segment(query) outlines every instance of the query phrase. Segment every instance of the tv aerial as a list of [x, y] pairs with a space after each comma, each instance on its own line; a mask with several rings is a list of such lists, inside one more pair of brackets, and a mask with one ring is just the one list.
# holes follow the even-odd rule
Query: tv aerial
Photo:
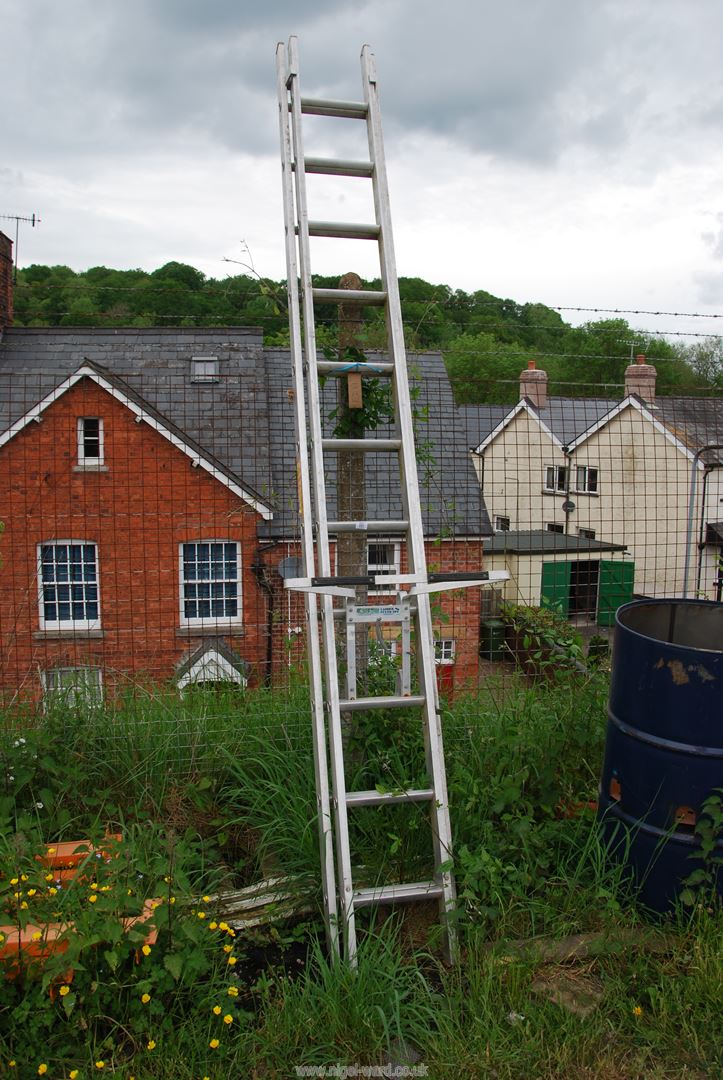
[[24, 216], [5, 214], [0, 214], [0, 219], [11, 220], [15, 221], [16, 225], [15, 232], [15, 240], [13, 253], [14, 259], [13, 284], [17, 283], [18, 255], [18, 248], [19, 226], [20, 222], [30, 223], [33, 228], [40, 223], [41, 219], [34, 212], [30, 217]]

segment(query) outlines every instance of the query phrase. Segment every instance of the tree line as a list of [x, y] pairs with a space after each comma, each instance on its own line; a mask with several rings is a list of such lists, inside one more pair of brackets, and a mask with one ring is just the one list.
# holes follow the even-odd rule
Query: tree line
[[[723, 348], [719, 338], [704, 338], [689, 346], [632, 327], [625, 318], [605, 318], [574, 326], [564, 321], [559, 312], [540, 303], [520, 303], [479, 290], [470, 293], [417, 278], [401, 278], [399, 284], [407, 348], [414, 351], [441, 350], [460, 404], [486, 401], [504, 403], [516, 400], [519, 373], [531, 358], [547, 371], [552, 389], [559, 393], [617, 395], [627, 366], [635, 355], [643, 353], [658, 369], [658, 392], [718, 392], [723, 388]], [[215, 280], [189, 265], [171, 261], [153, 272], [95, 267], [79, 273], [66, 266], [32, 265], [19, 271], [15, 292], [15, 324], [21, 326], [261, 326], [268, 345], [288, 342], [285, 282], [243, 273]], [[384, 348], [385, 338], [383, 311], [368, 307], [364, 313], [361, 347], [371, 350]], [[317, 337], [321, 347], [333, 350], [336, 344], [337, 306], [332, 304], [317, 308]], [[338, 278], [319, 276], [313, 280], [318, 287], [336, 287]], [[365, 287], [380, 288], [380, 281], [367, 281]]]

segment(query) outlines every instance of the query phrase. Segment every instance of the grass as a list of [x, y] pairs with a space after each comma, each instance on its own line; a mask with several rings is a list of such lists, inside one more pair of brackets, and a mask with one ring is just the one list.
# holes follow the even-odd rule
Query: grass
[[[462, 959], [453, 970], [441, 964], [428, 905], [414, 906], [383, 922], [372, 914], [363, 918], [358, 972], [330, 964], [317, 917], [235, 940], [219, 930], [201, 895], [256, 880], [276, 866], [318, 885], [318, 857], [308, 692], [196, 695], [181, 702], [168, 694], [137, 694], [110, 710], [7, 717], [0, 739], [0, 899], [16, 920], [27, 918], [13, 899], [12, 878], [38, 873], [33, 853], [52, 840], [101, 837], [108, 826], [123, 833], [123, 854], [104, 869], [108, 891], [91, 904], [88, 884], [63, 898], [64, 910], [82, 929], [74, 961], [78, 968], [66, 996], [50, 995], [66, 976], [61, 962], [0, 986], [0, 1065], [13, 1075], [60, 1077], [106, 1075], [167, 1078], [295, 1076], [295, 1067], [424, 1065], [430, 1078], [702, 1078], [723, 1076], [720, 1030], [723, 919], [704, 899], [665, 923], [663, 951], [652, 951], [628, 883], [601, 846], [592, 811], [571, 809], [595, 797], [605, 737], [606, 676], [494, 685], [444, 708], [443, 723], [456, 857]], [[413, 807], [366, 809], [354, 825], [353, 842], [366, 881], [400, 873], [412, 878], [429, 857], [424, 810]], [[424, 763], [413, 734], [372, 716], [369, 730], [354, 733], [359, 742], [349, 786], [369, 786], [377, 777], [390, 788], [424, 776]], [[118, 931], [121, 908], [149, 896], [160, 896], [158, 944], [137, 964], [138, 942]], [[582, 932], [603, 934], [603, 946], [587, 955], [556, 963], [504, 944], [519, 939], [559, 939]]]

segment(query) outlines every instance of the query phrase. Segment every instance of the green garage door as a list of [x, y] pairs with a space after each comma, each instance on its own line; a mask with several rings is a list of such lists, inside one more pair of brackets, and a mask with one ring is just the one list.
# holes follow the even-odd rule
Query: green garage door
[[571, 564], [563, 562], [544, 562], [542, 568], [540, 602], [542, 606], [552, 607], [561, 614], [566, 616], [569, 611], [571, 576]]
[[633, 561], [611, 560], [601, 560], [600, 567], [597, 623], [601, 626], [614, 626], [615, 614], [618, 607], [630, 601], [633, 595], [634, 565]]

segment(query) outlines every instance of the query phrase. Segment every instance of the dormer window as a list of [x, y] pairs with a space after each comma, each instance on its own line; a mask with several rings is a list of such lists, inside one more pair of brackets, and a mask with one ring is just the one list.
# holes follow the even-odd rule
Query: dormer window
[[220, 375], [218, 358], [214, 356], [197, 356], [192, 358], [191, 363], [191, 381], [196, 383], [207, 382], [218, 383]]
[[77, 423], [78, 465], [85, 467], [96, 467], [103, 464], [104, 457], [103, 420], [96, 417], [79, 417]]

